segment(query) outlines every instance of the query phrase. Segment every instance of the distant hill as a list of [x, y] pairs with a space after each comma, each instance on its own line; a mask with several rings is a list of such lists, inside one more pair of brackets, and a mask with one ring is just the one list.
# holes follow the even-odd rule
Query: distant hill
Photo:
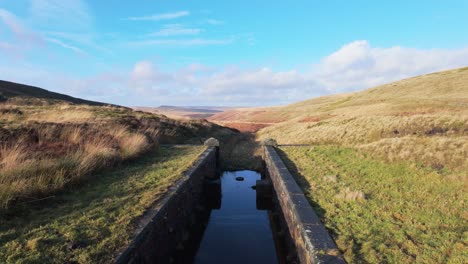
[[440, 168], [456, 168], [462, 171], [468, 169], [467, 159], [468, 139], [468, 67], [424, 75], [387, 84], [359, 92], [326, 96], [312, 99], [280, 107], [240, 109], [214, 115], [208, 120], [227, 126], [236, 128], [242, 125], [254, 127], [255, 125], [266, 126], [257, 132], [258, 139], [273, 138], [280, 144], [329, 144], [350, 146], [360, 148], [372, 153], [384, 156], [391, 160], [412, 160]]
[[189, 107], [170, 106], [166, 105], [163, 105], [155, 109], [166, 111], [173, 111], [190, 112], [197, 111], [207, 113], [217, 113], [224, 112], [221, 110], [204, 108], [202, 107], [193, 107], [187, 106]]
[[135, 110], [139, 110], [154, 113], [165, 115], [172, 118], [181, 119], [205, 119], [210, 117], [216, 114], [221, 113], [228, 110], [236, 109], [238, 108], [228, 107], [206, 106], [178, 106], [162, 105], [158, 107], [134, 107]]
[[217, 114], [209, 118], [216, 122], [239, 122], [273, 124], [302, 119], [319, 119], [314, 115], [323, 114], [335, 114], [351, 115], [361, 112], [367, 115], [385, 114], [406, 112], [419, 113], [426, 111], [439, 111], [443, 109], [466, 109], [468, 101], [468, 67], [453, 70], [434, 73], [411, 78], [387, 84], [359, 92], [326, 96], [315, 98], [285, 106], [236, 109]]
[[5, 101], [11, 99], [19, 99], [17, 98], [26, 99], [34, 99], [53, 100], [57, 100], [71, 103], [76, 104], [83, 104], [96, 106], [100, 106], [109, 105], [109, 104], [81, 99], [66, 95], [50, 91], [37, 87], [22, 84], [6, 81], [0, 80], [0, 101]]

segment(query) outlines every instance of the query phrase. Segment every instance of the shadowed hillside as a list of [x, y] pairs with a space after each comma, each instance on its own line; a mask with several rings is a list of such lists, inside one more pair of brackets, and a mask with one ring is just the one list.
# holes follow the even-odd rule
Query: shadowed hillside
[[17, 104], [21, 103], [24, 104], [50, 103], [56, 100], [76, 104], [83, 104], [90, 105], [99, 106], [110, 105], [103, 103], [97, 102], [76, 98], [66, 95], [49, 91], [44, 89], [32, 86], [11, 82], [0, 80], [0, 102], [8, 100], [16, 103]]
[[137, 158], [162, 144], [201, 144], [209, 137], [218, 138], [225, 149], [229, 149], [240, 135], [237, 131], [214, 124], [204, 120], [176, 120], [163, 116], [100, 103], [92, 102], [50, 92], [40, 88], [5, 82], [1, 82], [0, 90], [4, 99], [0, 104], [0, 209], [8, 207], [16, 201], [25, 201], [36, 200], [74, 184], [82, 182], [98, 170], [116, 165], [120, 162]]

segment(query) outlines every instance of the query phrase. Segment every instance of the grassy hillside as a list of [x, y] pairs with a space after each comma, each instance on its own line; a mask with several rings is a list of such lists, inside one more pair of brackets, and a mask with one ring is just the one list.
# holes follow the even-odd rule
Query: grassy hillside
[[402, 161], [390, 163], [355, 149], [337, 146], [316, 146], [312, 147], [281, 147], [281, 154], [289, 169], [303, 188], [309, 200], [334, 238], [348, 263], [466, 263], [467, 258], [466, 229], [466, 202], [468, 198], [466, 187], [456, 181], [447, 181], [446, 177], [433, 169], [413, 167], [410, 162]]
[[[115, 106], [102, 106], [96, 103], [86, 104], [86, 101], [65, 96], [66, 100], [61, 100], [62, 96], [53, 94], [41, 89], [16, 84], [17, 90], [6, 93], [9, 99], [0, 104], [0, 210], [10, 207], [14, 204], [38, 200], [49, 196], [70, 186], [86, 181], [92, 174], [101, 169], [113, 166], [123, 161], [134, 159], [162, 144], [186, 143], [193, 144], [200, 144], [209, 137], [216, 137], [224, 143], [237, 135], [236, 131], [201, 120], [178, 121], [162, 116]], [[35, 104], [25, 104], [25, 100], [33, 100]], [[39, 97], [30, 97], [35, 94]]]
[[314, 144], [330, 144], [352, 146], [383, 157], [389, 160], [409, 160], [442, 170], [450, 170], [450, 177], [457, 178], [466, 177], [468, 169], [468, 100], [468, 67], [443, 72], [435, 73], [399, 81], [356, 93], [327, 96], [305, 101], [282, 107], [252, 109], [221, 113], [225, 117], [230, 114], [235, 122], [275, 122], [257, 133], [259, 138], [275, 138], [281, 144], [309, 143]]
[[453, 70], [429, 74], [387, 84], [360, 92], [325, 96], [304, 101], [281, 107], [269, 107], [237, 109], [217, 114], [209, 119], [214, 121], [237, 122], [279, 123], [291, 120], [309, 122], [317, 121], [328, 117], [321, 115], [326, 114], [356, 115], [361, 114], [369, 115], [396, 114], [404, 115], [425, 114], [433, 112], [458, 111], [466, 109], [468, 101], [468, 67]]
[[156, 150], [151, 151], [139, 159], [131, 162], [126, 162], [113, 169], [109, 169], [95, 174], [88, 184], [77, 186], [73, 191], [63, 192], [40, 202], [23, 204], [13, 212], [5, 214], [0, 214], [0, 263], [113, 263], [116, 253], [129, 244], [137, 227], [136, 220], [142, 216], [146, 209], [154, 205], [166, 192], [171, 185], [182, 176], [184, 172], [205, 148], [201, 146], [162, 146]]
[[280, 144], [311, 143], [311, 147], [281, 147], [283, 158], [335, 239], [346, 259], [350, 263], [466, 263], [467, 257], [466, 235], [468, 179], [468, 67], [403, 80], [355, 93], [322, 97], [282, 107], [255, 109], [233, 113], [240, 120], [246, 122], [276, 122], [256, 133], [260, 139], [275, 138]]
[[62, 101], [77, 104], [82, 104], [100, 106], [108, 105], [107, 104], [76, 98], [66, 95], [49, 91], [44, 89], [32, 86], [11, 82], [0, 80], [0, 102], [8, 100], [15, 102], [17, 104], [21, 103], [24, 104], [37, 104], [50, 103], [56, 101]]

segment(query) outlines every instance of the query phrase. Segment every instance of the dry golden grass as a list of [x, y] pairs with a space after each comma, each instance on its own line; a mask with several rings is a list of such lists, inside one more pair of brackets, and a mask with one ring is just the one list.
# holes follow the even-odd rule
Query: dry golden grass
[[129, 134], [128, 136], [124, 137], [119, 140], [119, 144], [121, 148], [123, 157], [128, 158], [136, 157], [147, 149], [149, 145], [149, 143], [144, 135], [140, 134]]
[[127, 159], [135, 158], [156, 145], [159, 131], [155, 129], [158, 125], [136, 129], [132, 129], [115, 121], [107, 122], [109, 115], [99, 118], [100, 111], [107, 111], [113, 114], [122, 111], [114, 108], [65, 105], [39, 106], [16, 106], [8, 105], [0, 105], [0, 125], [2, 141], [0, 145], [0, 208], [6, 208], [16, 200], [23, 201], [33, 200], [47, 195], [61, 189], [68, 184], [78, 182], [97, 170]]
[[199, 143], [212, 136], [225, 141], [235, 134], [233, 131], [202, 120], [194, 121], [178, 121], [157, 115], [114, 106], [101, 106], [75, 105], [68, 103], [33, 100], [36, 104], [24, 104], [22, 100], [15, 100], [0, 104], [0, 209], [9, 208], [12, 204], [27, 202], [49, 196], [55, 192], [85, 180], [100, 169], [112, 166], [123, 161], [136, 158], [163, 143]]
[[[156, 150], [149, 151], [146, 155], [130, 163], [123, 164], [114, 169], [107, 169], [95, 174], [88, 184], [77, 186], [72, 190], [55, 194], [40, 204], [34, 203], [32, 207], [25, 205], [16, 207], [7, 214], [0, 213], [0, 263], [110, 263], [115, 262], [116, 253], [129, 244], [137, 228], [135, 224], [148, 208], [152, 206], [165, 195], [169, 187], [177, 180], [184, 176], [183, 172], [189, 168], [200, 154], [206, 149], [202, 146], [162, 146]], [[70, 243], [85, 244], [83, 248], [69, 250]]]
[[[122, 127], [116, 127], [117, 134], [94, 134], [93, 138], [89, 138], [82, 128], [72, 127], [64, 129], [60, 139], [61, 146], [71, 145], [67, 149], [53, 148], [48, 150], [39, 148], [35, 150], [29, 144], [19, 141], [10, 146], [6, 144], [0, 147], [0, 190], [2, 194], [0, 198], [0, 207], [6, 208], [14, 199], [26, 200], [40, 196], [60, 189], [69, 183], [80, 181], [91, 173], [101, 168], [108, 167], [119, 161], [136, 157], [155, 145], [150, 143], [143, 134], [130, 132]], [[53, 142], [47, 137], [41, 137], [40, 143], [44, 148]], [[52, 134], [47, 128], [40, 131], [45, 135]], [[56, 154], [63, 151], [63, 155], [47, 155], [48, 151]]]
[[0, 167], [4, 170], [10, 170], [15, 168], [25, 161], [27, 155], [27, 151], [25, 146], [24, 145], [16, 144], [12, 145], [14, 146], [8, 147], [5, 144], [4, 146], [0, 146]]
[[468, 68], [454, 70], [421, 76], [388, 84], [353, 94], [327, 96], [269, 110], [265, 110], [260, 114], [248, 117], [257, 120], [259, 116], [290, 116], [287, 120], [263, 129], [258, 132], [259, 139], [274, 138], [281, 144], [332, 144], [356, 147], [391, 160], [411, 160], [416, 164], [421, 163], [429, 166], [452, 171], [447, 178], [466, 178], [468, 174], [468, 110]]
[[84, 110], [70, 109], [64, 110], [58, 109], [54, 109], [54, 110], [35, 113], [31, 115], [26, 119], [29, 121], [52, 122], [68, 122], [81, 123], [90, 120], [95, 115], [90, 111]]

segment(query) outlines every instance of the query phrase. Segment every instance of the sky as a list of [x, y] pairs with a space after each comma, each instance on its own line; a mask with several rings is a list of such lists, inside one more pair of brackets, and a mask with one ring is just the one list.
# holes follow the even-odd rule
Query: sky
[[106, 1], [64, 0], [0, 0], [0, 79], [28, 84], [81, 98], [129, 106], [152, 106], [167, 105], [190, 106], [259, 106], [282, 105], [323, 95], [363, 90], [377, 85], [436, 71], [468, 66], [468, 1], [395, 0], [391, 1], [315, 1], [311, 0], [277, 1], [244, 0], [232, 1], [206, 0], [191, 1], [161, 0]]

